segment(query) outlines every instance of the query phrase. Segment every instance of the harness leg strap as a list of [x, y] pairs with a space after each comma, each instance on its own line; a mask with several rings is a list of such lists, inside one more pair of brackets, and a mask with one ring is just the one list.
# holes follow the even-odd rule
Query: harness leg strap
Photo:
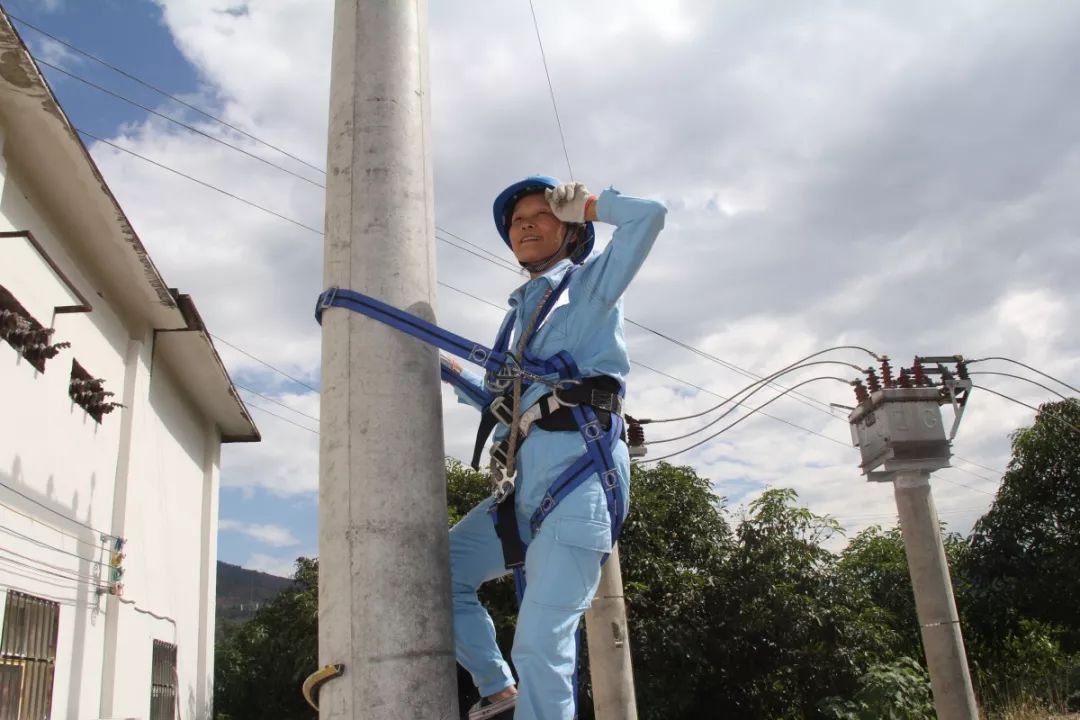
[[515, 507], [515, 493], [511, 492], [502, 502], [496, 503], [490, 511], [494, 516], [495, 529], [501, 544], [506, 569], [524, 568], [525, 558], [526, 549], [521, 539], [516, 518]]

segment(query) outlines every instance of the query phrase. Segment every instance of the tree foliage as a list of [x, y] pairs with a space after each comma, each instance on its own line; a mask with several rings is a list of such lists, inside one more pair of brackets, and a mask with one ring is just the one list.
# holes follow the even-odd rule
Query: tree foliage
[[[767, 489], [734, 521], [710, 482], [689, 468], [663, 464], [633, 468], [629, 516], [620, 543], [639, 715], [644, 720], [716, 717], [857, 720], [876, 717], [909, 720], [933, 717], [913, 596], [900, 529], [872, 527], [857, 534], [839, 554], [822, 544], [842, 531], [837, 522], [801, 507], [794, 490]], [[967, 540], [949, 532], [944, 537], [974, 676], [984, 706], [996, 707], [1018, 698], [1065, 706], [1080, 685], [1080, 619], [1074, 598], [1080, 597], [1080, 442], [1068, 425], [1080, 426], [1080, 404], [1072, 401], [1044, 405], [1034, 425], [1013, 435], [1013, 457], [995, 503]], [[232, 628], [217, 648], [216, 717], [236, 720], [272, 717], [286, 720], [315, 717], [299, 695], [300, 682], [317, 666], [317, 561], [300, 558], [292, 586], [242, 627]], [[453, 460], [447, 460], [448, 524], [453, 524], [490, 493], [487, 477]], [[495, 621], [501, 649], [509, 660], [516, 610], [512, 583], [505, 580], [487, 584], [480, 592]], [[581, 718], [592, 718], [587, 658], [583, 661]], [[467, 674], [459, 672], [462, 709], [477, 698]]]
[[1080, 614], [1075, 610], [1080, 593], [1080, 435], [1074, 429], [1080, 426], [1080, 402], [1074, 400], [1043, 404], [1033, 426], [1014, 433], [1012, 440], [1012, 457], [992, 508], [977, 522], [971, 536], [971, 555], [964, 574], [975, 590], [973, 600], [982, 634], [1002, 636], [1018, 633], [1023, 619], [1029, 618], [1063, 629], [1062, 646], [1067, 652], [1080, 652]]
[[276, 718], [280, 720], [311, 720], [318, 716], [302, 698], [301, 686], [305, 678], [317, 668], [318, 576], [318, 559], [298, 558], [293, 586], [259, 609], [251, 620], [242, 625], [229, 628], [223, 640], [216, 645], [214, 716], [220, 720], [254, 720], [258, 718]]

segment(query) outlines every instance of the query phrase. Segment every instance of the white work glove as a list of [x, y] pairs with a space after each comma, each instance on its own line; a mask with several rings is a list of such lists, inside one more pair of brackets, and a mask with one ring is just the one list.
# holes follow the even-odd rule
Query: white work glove
[[585, 211], [591, 195], [584, 183], [576, 182], [572, 183], [565, 183], [553, 189], [546, 190], [545, 196], [554, 214], [560, 221], [580, 224], [585, 222]]

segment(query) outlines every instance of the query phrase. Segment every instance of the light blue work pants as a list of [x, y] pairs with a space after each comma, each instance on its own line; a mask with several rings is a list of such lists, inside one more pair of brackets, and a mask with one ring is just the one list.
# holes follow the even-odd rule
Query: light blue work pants
[[[529, 544], [526, 557], [527, 588], [519, 613], [511, 657], [519, 677], [519, 695], [514, 720], [571, 720], [575, 716], [573, 677], [577, 660], [576, 633], [583, 612], [590, 604], [598, 586], [602, 557], [611, 550], [610, 526], [605, 499], [595, 474], [565, 498], [545, 520]], [[494, 529], [490, 499], [483, 500], [450, 530], [450, 551], [456, 660], [469, 671], [482, 696], [489, 696], [513, 684], [513, 677], [497, 646], [493, 621], [476, 596], [480, 584], [506, 575], [500, 541]], [[527, 508], [516, 508], [523, 539], [529, 537]]]

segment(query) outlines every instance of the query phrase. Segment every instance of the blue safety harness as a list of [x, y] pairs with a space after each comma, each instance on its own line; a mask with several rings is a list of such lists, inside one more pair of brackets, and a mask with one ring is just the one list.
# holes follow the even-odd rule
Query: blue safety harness
[[[523, 357], [518, 358], [508, 350], [511, 335], [517, 316], [517, 309], [512, 310], [500, 329], [493, 347], [486, 347], [369, 296], [352, 290], [330, 288], [319, 296], [314, 317], [321, 323], [322, 313], [328, 308], [339, 307], [365, 315], [485, 369], [485, 390], [466, 381], [445, 365], [441, 366], [441, 377], [465, 393], [481, 407], [488, 408], [500, 395], [488, 390], [504, 390], [517, 372], [522, 374], [524, 388], [536, 382], [550, 383], [555, 389], [581, 382], [584, 378], [570, 354], [563, 350], [548, 358], [538, 358], [527, 348], [568, 286], [575, 269], [571, 267], [540, 309], [532, 332], [523, 344]], [[606, 498], [613, 544], [618, 540], [626, 509], [612, 450], [623, 433], [623, 419], [613, 412], [609, 428], [604, 428], [594, 408], [586, 404], [579, 404], [569, 408], [585, 444], [586, 452], [566, 469], [550, 486], [530, 519], [531, 534], [535, 536], [545, 518], [553, 512], [559, 503], [594, 473], [599, 477]], [[507, 558], [507, 567], [514, 571], [519, 603], [524, 591], [524, 550], [519, 557]], [[512, 517], [513, 497], [508, 502], [494, 503], [491, 510], [497, 521], [499, 506], [508, 506]], [[559, 378], [551, 383], [545, 379], [550, 375]], [[624, 396], [624, 388], [620, 385], [618, 395]], [[508, 547], [504, 538], [504, 553]]]
[[[563, 350], [546, 359], [537, 358], [527, 347], [568, 286], [576, 267], [571, 267], [540, 308], [530, 334], [521, 345], [524, 349], [521, 359], [508, 350], [512, 331], [517, 319], [517, 308], [513, 309], [501, 327], [493, 347], [489, 348], [439, 327], [425, 320], [356, 291], [330, 288], [319, 296], [314, 316], [321, 325], [322, 313], [328, 308], [337, 307], [360, 313], [485, 369], [485, 389], [477, 388], [445, 365], [441, 364], [441, 377], [462, 391], [480, 407], [489, 409], [519, 373], [524, 388], [538, 382], [552, 385], [553, 391], [580, 383], [585, 379], [570, 354]], [[544, 521], [568, 495], [595, 473], [604, 491], [610, 521], [612, 545], [618, 540], [625, 514], [625, 507], [612, 450], [624, 432], [622, 416], [615, 412], [610, 412], [610, 426], [605, 428], [593, 407], [583, 402], [570, 407], [574, 421], [584, 441], [586, 451], [551, 484], [530, 519], [531, 536], [535, 537]], [[493, 500], [489, 510], [502, 544], [505, 566], [513, 572], [517, 602], [520, 607], [526, 589], [525, 558], [528, 542], [521, 538], [514, 507], [514, 496], [513, 491], [500, 501]], [[578, 669], [575, 663], [573, 684], [575, 709], [577, 705]], [[580, 658], [581, 630], [580, 625], [575, 640]], [[618, 396], [623, 397], [626, 389], [619, 383]], [[545, 378], [555, 375], [558, 381], [550, 382]], [[482, 424], [480, 436], [486, 437]]]

